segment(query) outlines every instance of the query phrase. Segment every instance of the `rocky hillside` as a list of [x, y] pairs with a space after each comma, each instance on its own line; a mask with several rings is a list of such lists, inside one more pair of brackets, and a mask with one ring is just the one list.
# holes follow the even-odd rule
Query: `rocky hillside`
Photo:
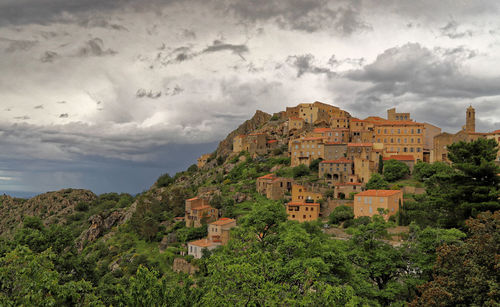
[[27, 200], [23, 199], [15, 198], [6, 195], [0, 196], [0, 234], [9, 234], [14, 229], [21, 224], [24, 216], [36, 216], [43, 220], [45, 225], [49, 225], [55, 223], [65, 223], [70, 215], [75, 213], [78, 204], [83, 203], [90, 203], [95, 200], [97, 196], [90, 191], [79, 189], [66, 189], [58, 191], [49, 192], [36, 196]]

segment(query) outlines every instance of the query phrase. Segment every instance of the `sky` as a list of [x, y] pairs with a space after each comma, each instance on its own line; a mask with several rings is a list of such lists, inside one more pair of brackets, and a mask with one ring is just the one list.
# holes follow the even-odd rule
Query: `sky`
[[477, 130], [484, 132], [500, 129], [500, 3], [496, 0], [471, 1], [459, 0], [379, 0], [375, 1], [275, 0], [0, 0], [0, 191], [11, 194], [34, 193], [70, 187], [90, 189], [96, 193], [113, 192], [137, 193], [149, 188], [160, 174], [180, 171], [194, 163], [199, 155], [215, 150], [218, 142], [245, 120], [251, 118], [257, 109], [272, 113], [303, 102], [320, 101], [338, 106], [361, 118], [372, 115], [385, 117], [387, 109], [393, 107], [402, 112], [411, 112], [413, 119], [437, 125], [447, 132], [457, 132], [464, 124], [466, 107], [472, 104], [476, 108]]

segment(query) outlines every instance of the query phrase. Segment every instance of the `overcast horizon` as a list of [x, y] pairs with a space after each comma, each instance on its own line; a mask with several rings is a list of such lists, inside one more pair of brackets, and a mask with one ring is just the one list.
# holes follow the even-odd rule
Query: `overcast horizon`
[[303, 102], [320, 101], [338, 106], [360, 119], [371, 115], [386, 117], [386, 109], [393, 107], [402, 112], [410, 112], [413, 119], [434, 124], [451, 133], [458, 131], [465, 122], [465, 108], [471, 105], [476, 109], [476, 130], [484, 132], [500, 129], [500, 72], [496, 69], [500, 63], [500, 4], [496, 1], [403, 1], [391, 0], [369, 1], [280, 0], [276, 1], [200, 0], [121, 0], [0, 0], [0, 184], [0, 193], [45, 192], [69, 187], [89, 189], [97, 193], [110, 192], [138, 193], [150, 187], [160, 174], [167, 172], [173, 174], [192, 165], [200, 154], [213, 151], [220, 140], [259, 110], [272, 113]]

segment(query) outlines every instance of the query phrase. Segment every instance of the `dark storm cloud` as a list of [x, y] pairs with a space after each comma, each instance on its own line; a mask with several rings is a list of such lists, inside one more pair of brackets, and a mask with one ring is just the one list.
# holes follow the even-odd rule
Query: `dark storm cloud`
[[270, 1], [266, 0], [246, 1], [242, 1], [234, 0], [229, 3], [228, 8], [238, 16], [244, 19], [252, 22], [261, 21], [273, 21], [283, 28], [312, 32], [327, 29], [332, 29], [337, 33], [348, 35], [354, 32], [371, 28], [361, 18], [360, 14], [356, 8], [350, 6], [348, 1], [339, 1], [342, 5], [332, 6], [332, 1], [322, 0], [282, 0]]
[[7, 48], [4, 50], [8, 53], [12, 53], [20, 51], [29, 51], [33, 47], [38, 44], [38, 41], [34, 40], [19, 40], [4, 38], [0, 37], [0, 43], [3, 42], [8, 44]]
[[300, 77], [306, 73], [317, 74], [325, 74], [329, 77], [333, 77], [337, 74], [329, 69], [330, 68], [316, 66], [315, 61], [315, 57], [311, 54], [304, 54], [306, 55], [301, 55], [289, 56], [286, 61], [288, 64], [297, 69], [297, 77]]
[[41, 62], [46, 63], [50, 63], [57, 59], [59, 56], [60, 55], [56, 52], [50, 51], [46, 51], [42, 56], [40, 59]]
[[9, 24], [18, 25], [35, 23], [38, 24], [46, 24], [52, 22], [70, 22], [75, 21], [64, 14], [66, 13], [77, 15], [91, 15], [117, 9], [124, 7], [129, 7], [137, 11], [142, 11], [154, 7], [166, 5], [173, 2], [177, 2], [179, 0], [143, 0], [139, 1], [133, 0], [3, 0], [0, 4], [0, 26]]
[[500, 95], [500, 77], [480, 77], [463, 74], [461, 60], [454, 56], [439, 57], [435, 52], [424, 47], [417, 43], [410, 43], [405, 45], [388, 49], [378, 56], [374, 62], [359, 70], [354, 70], [346, 73], [345, 77], [356, 81], [367, 82], [372, 85], [361, 93], [366, 96], [390, 95], [395, 97], [407, 94], [415, 94], [421, 97], [475, 98], [485, 96]]

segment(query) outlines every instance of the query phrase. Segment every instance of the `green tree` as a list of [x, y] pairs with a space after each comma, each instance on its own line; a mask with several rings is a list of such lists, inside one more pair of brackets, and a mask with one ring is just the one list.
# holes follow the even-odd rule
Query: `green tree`
[[389, 189], [389, 185], [387, 181], [385, 180], [383, 176], [377, 173], [373, 173], [370, 179], [367, 183], [366, 185], [366, 189], [378, 189], [376, 190], [383, 189], [381, 190]]
[[382, 175], [383, 173], [384, 164], [382, 155], [379, 155], [378, 168], [378, 173]]
[[429, 196], [428, 205], [434, 211], [441, 226], [448, 227], [462, 227], [465, 220], [469, 217], [474, 216], [479, 212], [488, 211], [495, 211], [500, 209], [500, 203], [498, 198], [500, 181], [500, 169], [494, 162], [498, 148], [494, 140], [479, 139], [472, 142], [459, 142], [448, 146], [449, 156], [452, 163], [453, 171], [439, 172], [426, 181], [426, 191]]
[[437, 173], [452, 173], [453, 169], [446, 163], [438, 161], [431, 164], [425, 162], [419, 161], [415, 166], [413, 170], [413, 178], [417, 180], [422, 182], [425, 180], [427, 180]]
[[311, 162], [309, 166], [309, 169], [314, 172], [318, 172], [319, 168], [319, 166], [320, 162], [324, 159], [318, 158], [320, 159], [316, 159], [312, 161]]
[[445, 244], [437, 249], [437, 258], [434, 269], [433, 280], [420, 287], [421, 294], [412, 302], [411, 306], [498, 306], [500, 302], [500, 273], [498, 269], [498, 256], [500, 252], [500, 210], [493, 214], [489, 212], [479, 214], [477, 219], [468, 219], [467, 224], [469, 231], [468, 237], [462, 245], [453, 245]]
[[174, 182], [174, 179], [167, 173], [166, 173], [162, 175], [157, 179], [157, 186], [160, 187], [164, 187], [168, 186]]
[[387, 181], [392, 182], [401, 179], [410, 174], [409, 167], [404, 163], [403, 162], [392, 159], [391, 160], [385, 161], [384, 164], [383, 173], [384, 177]]
[[332, 224], [338, 224], [344, 221], [350, 220], [354, 218], [354, 213], [353, 208], [352, 208], [348, 206], [342, 206], [344, 205], [336, 207], [329, 216], [329, 223]]
[[297, 166], [292, 169], [293, 177], [294, 178], [299, 178], [304, 176], [309, 175], [309, 169], [306, 165], [302, 164]]
[[52, 260], [57, 256], [49, 249], [39, 254], [35, 253], [25, 246], [20, 246], [8, 253], [0, 259], [0, 306], [71, 306], [75, 305], [84, 306], [91, 305], [96, 306], [103, 305], [95, 295], [95, 290], [89, 282], [83, 280], [61, 283], [60, 275], [54, 268]]

